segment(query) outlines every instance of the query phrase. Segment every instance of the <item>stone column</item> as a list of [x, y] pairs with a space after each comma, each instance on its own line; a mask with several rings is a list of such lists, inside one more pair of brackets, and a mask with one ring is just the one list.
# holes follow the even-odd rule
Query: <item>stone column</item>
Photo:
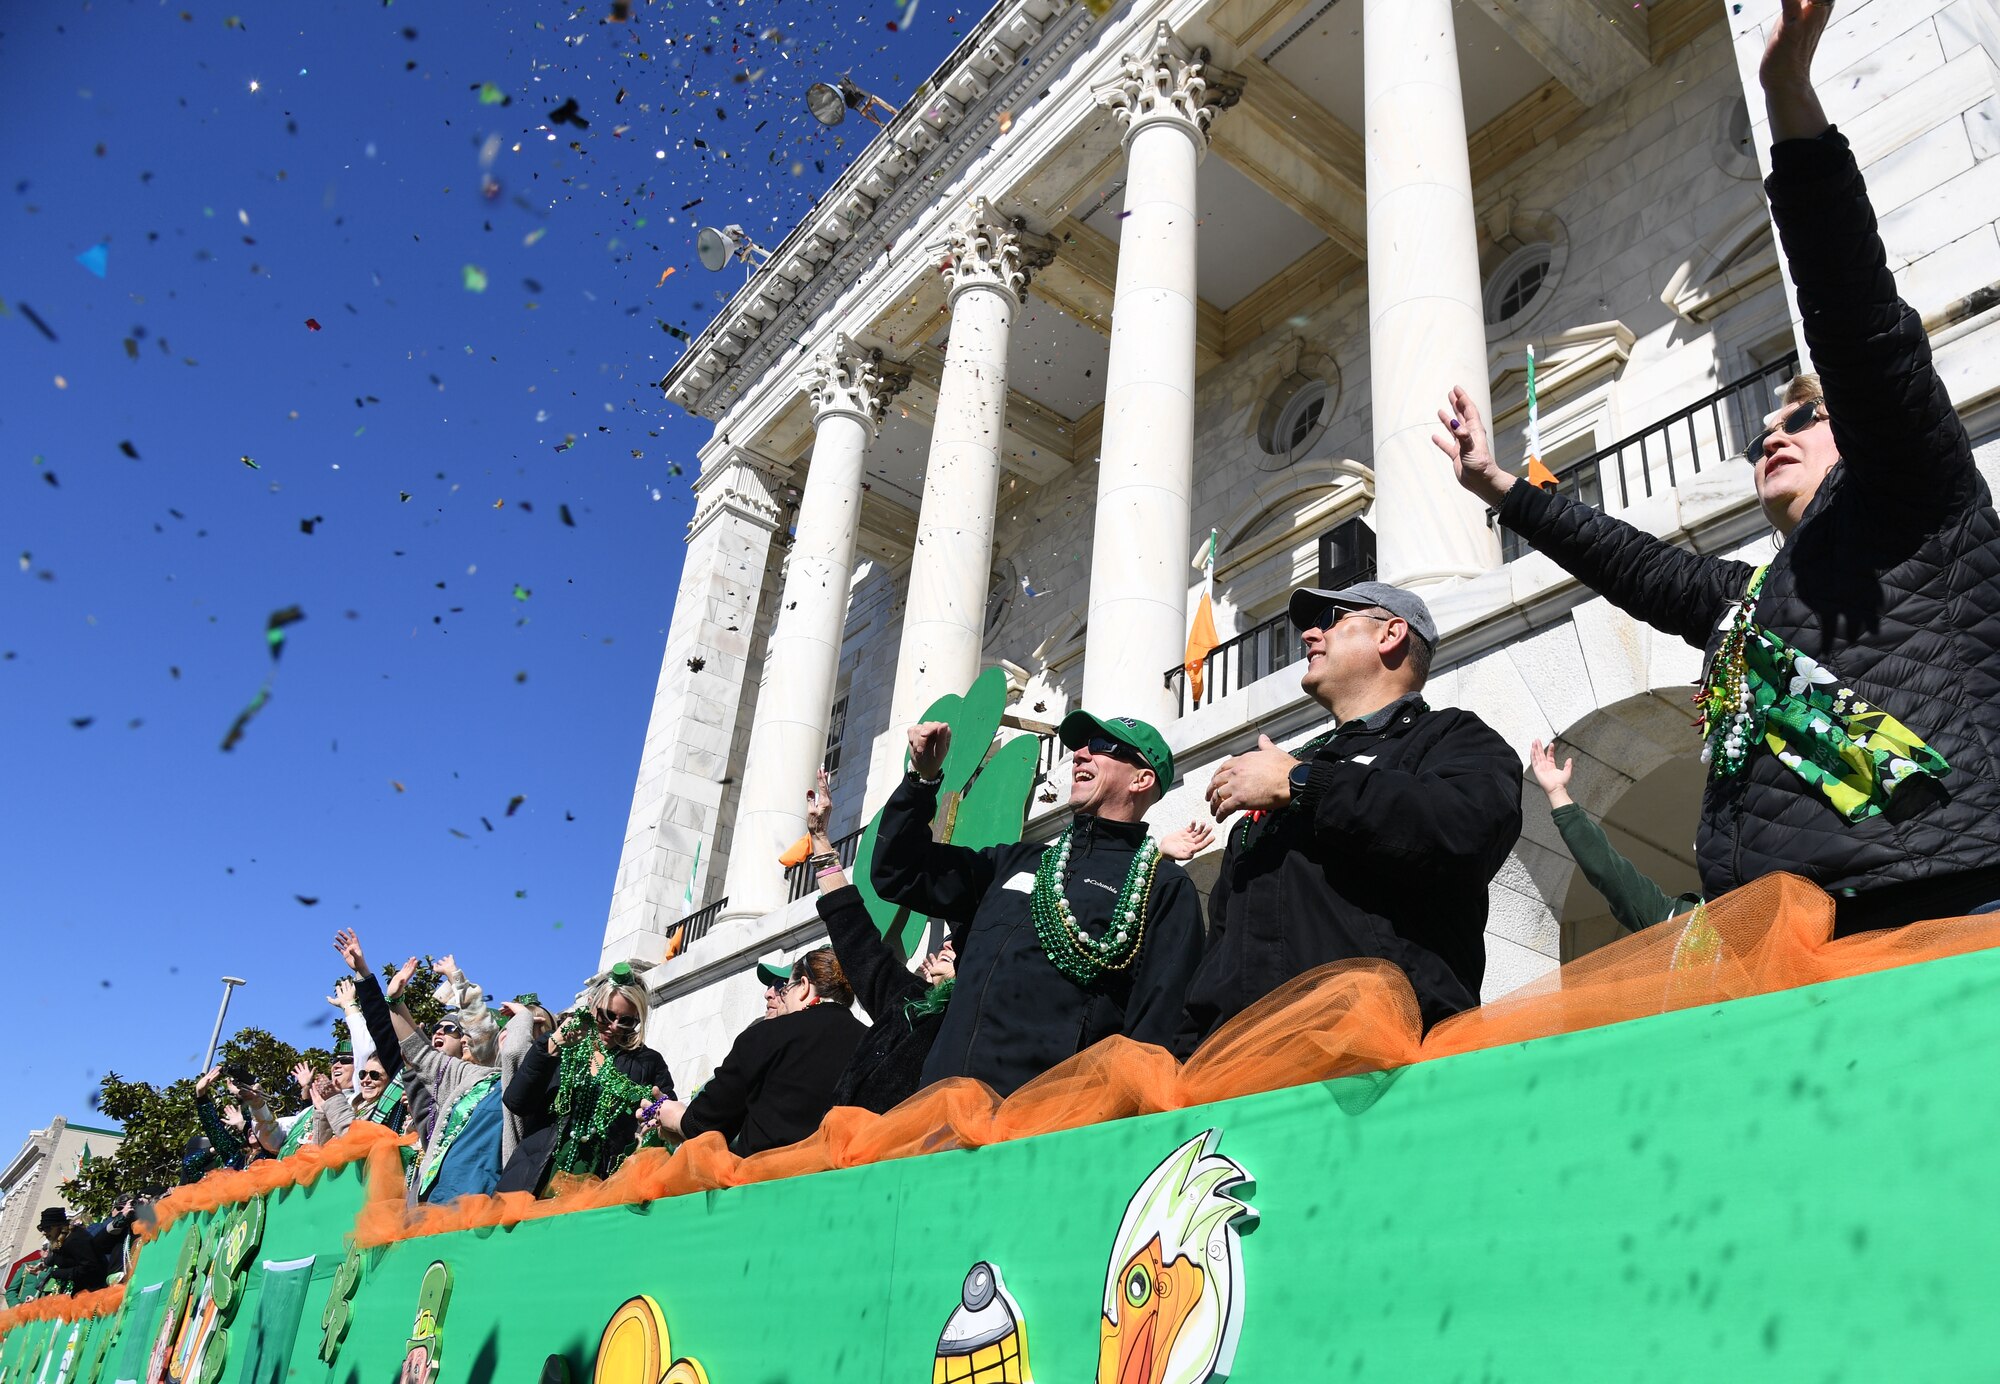
[[633, 797], [601, 954], [601, 968], [622, 960], [660, 961], [670, 929], [682, 917], [691, 874], [696, 907], [707, 903], [706, 881], [717, 861], [717, 828], [757, 614], [779, 514], [773, 476], [765, 459], [734, 449], [708, 461], [696, 483], [697, 498]]
[[784, 877], [776, 858], [804, 831], [804, 796], [824, 755], [843, 634], [862, 500], [863, 463], [867, 447], [901, 378], [882, 368], [879, 358], [840, 335], [815, 361], [805, 383], [814, 403], [816, 437], [805, 482], [779, 610], [769, 639], [764, 682], [756, 708], [729, 858], [725, 919], [759, 917], [785, 904]]
[[1497, 564], [1499, 549], [1480, 504], [1458, 486], [1449, 463], [1429, 440], [1440, 427], [1436, 416], [1452, 385], [1462, 385], [1491, 421], [1490, 379], [1469, 159], [1451, 0], [1365, 0], [1363, 19], [1370, 354], [1378, 556], [1384, 580], [1418, 585], [1476, 574]]
[[1102, 715], [1125, 714], [1163, 723], [1175, 713], [1163, 674], [1182, 661], [1187, 636], [1196, 336], [1197, 170], [1207, 146], [1207, 130], [1216, 110], [1234, 101], [1241, 83], [1207, 69], [1205, 51], [1190, 52], [1161, 21], [1141, 53], [1125, 56], [1120, 74], [1092, 92], [1125, 125], [1126, 181], [1108, 358], [1092, 559], [1082, 705]]
[[970, 204], [952, 226], [941, 271], [948, 280], [949, 339], [938, 393], [895, 677], [890, 724], [896, 732], [915, 722], [940, 695], [967, 690], [981, 667], [1007, 395], [1007, 355], [1014, 310], [1025, 301], [1029, 273], [1053, 257], [1049, 241], [1011, 226], [981, 197]]

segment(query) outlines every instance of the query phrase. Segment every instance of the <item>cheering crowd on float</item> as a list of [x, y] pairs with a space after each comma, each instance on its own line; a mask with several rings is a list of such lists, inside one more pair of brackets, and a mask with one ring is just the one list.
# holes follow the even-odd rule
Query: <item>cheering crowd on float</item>
[[[1567, 794], [1571, 768], [1550, 745], [1512, 746], [1475, 714], [1425, 699], [1441, 631], [1421, 594], [1378, 582], [1294, 591], [1288, 613], [1306, 652], [1301, 685], [1327, 714], [1322, 729], [1288, 751], [1268, 739], [1222, 763], [1205, 789], [1211, 817], [1155, 838], [1145, 818], [1176, 778], [1168, 739], [1118, 706], [1075, 709], [1059, 726], [1071, 768], [1068, 824], [1051, 840], [968, 849], [932, 839], [950, 727], [930, 722], [908, 728], [908, 770], [888, 800], [866, 881], [877, 895], [943, 925], [942, 945], [907, 962], [878, 929], [828, 837], [827, 775], [805, 789], [810, 860], [829, 944], [759, 968], [767, 1006], [701, 1087], [684, 1093], [646, 1038], [651, 995], [629, 965], [612, 966], [559, 1013], [529, 994], [495, 1006], [449, 955], [441, 960], [443, 1019], [423, 1028], [401, 1000], [417, 959], [378, 982], [352, 930], [333, 944], [351, 973], [330, 996], [347, 1029], [327, 1070], [297, 1069], [294, 1092], [266, 1092], [218, 1066], [195, 1085], [202, 1135], [187, 1148], [185, 1178], [286, 1154], [368, 1122], [407, 1136], [407, 1195], [413, 1204], [509, 1190], [544, 1195], [615, 1172], [635, 1151], [713, 1135], [744, 1156], [807, 1138], [836, 1105], [884, 1113], [938, 1081], [971, 1077], [1003, 1097], [1114, 1034], [1183, 1058], [1294, 977], [1333, 962], [1379, 959], [1407, 978], [1425, 1029], [1480, 1002], [1489, 886], [1522, 832], [1523, 757], [1580, 869], [1630, 931], [1668, 922], [1761, 875], [1789, 870], [1835, 896], [1839, 934], [2000, 908], [2000, 523], [1915, 311], [1899, 297], [1848, 140], [1827, 121], [1808, 74], [1829, 7], [1787, 4], [1761, 66], [1775, 142], [1768, 191], [1817, 373], [1793, 379], [1744, 457], [1780, 547], [1763, 567], [1687, 552], [1503, 468], [1468, 393], [1450, 389], [1436, 440], [1467, 490], [1523, 538], [1627, 612], [1706, 651], [1699, 752], [1709, 774], [1696, 829], [1702, 895], [1668, 893], [1623, 858]], [[48, 1221], [47, 1283], [85, 1289], [116, 1273], [133, 1209], [100, 1229]], [[1205, 901], [1180, 863], [1207, 850], [1222, 833], [1219, 873]]]

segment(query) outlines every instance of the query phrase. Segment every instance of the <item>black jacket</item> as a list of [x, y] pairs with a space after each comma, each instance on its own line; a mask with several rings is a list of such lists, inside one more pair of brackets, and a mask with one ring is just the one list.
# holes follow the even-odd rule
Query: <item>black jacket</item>
[[[1042, 950], [1029, 909], [1033, 878], [1047, 847], [1028, 841], [976, 850], [933, 842], [929, 825], [936, 808], [936, 790], [907, 774], [883, 810], [872, 867], [872, 883], [881, 897], [954, 924], [958, 971], [951, 999], [922, 1073], [922, 1085], [957, 1075], [983, 1080], [1002, 1096], [1103, 1038], [1116, 1034], [1165, 1047], [1171, 1043], [1188, 983], [1200, 956], [1202, 929], [1198, 893], [1178, 863], [1160, 860], [1150, 893], [1141, 952], [1129, 969], [1105, 975], [1085, 991], [1052, 965]], [[1146, 835], [1144, 824], [1111, 822], [1086, 814], [1075, 819], [1067, 896], [1079, 926], [1095, 937], [1105, 929], [1134, 854]]]
[[[1703, 890], [1708, 899], [1774, 870], [1800, 873], [1837, 897], [1839, 932], [1951, 915], [2000, 895], [2000, 523], [1915, 311], [1897, 296], [1861, 177], [1844, 138], [1831, 129], [1821, 137], [1776, 144], [1768, 189], [1841, 457], [1772, 563], [1755, 612], [1759, 622], [1833, 671], [1862, 698], [1897, 718], [1947, 758], [1946, 800], [1900, 822], [1879, 816], [1851, 826], [1767, 750], [1754, 751], [1741, 774], [1707, 784], [1696, 845]], [[1691, 554], [1567, 499], [1515, 484], [1500, 506], [1500, 519], [1621, 609], [1712, 654], [1724, 613], [1742, 595], [1753, 570], [1747, 564]]]
[[833, 1090], [867, 1029], [846, 1007], [830, 1002], [760, 1020], [741, 1033], [711, 1078], [687, 1106], [681, 1124], [687, 1139], [712, 1130], [721, 1132], [738, 1155], [746, 1155], [791, 1144], [811, 1135], [834, 1103]]
[[107, 1238], [85, 1225], [75, 1225], [49, 1257], [47, 1276], [49, 1282], [60, 1284], [69, 1292], [93, 1291], [105, 1287], [108, 1277], [105, 1259]]
[[872, 1022], [835, 1085], [832, 1104], [884, 1113], [920, 1089], [922, 1070], [943, 1020], [943, 1010], [911, 1017], [905, 1006], [926, 996], [930, 986], [907, 968], [876, 927], [856, 886], [850, 885], [818, 896], [817, 907], [840, 965]]
[[1430, 709], [1412, 695], [1377, 715], [1344, 723], [1311, 754], [1310, 788], [1284, 810], [1232, 824], [1209, 906], [1209, 948], [1194, 979], [1176, 1046], [1183, 1057], [1225, 1021], [1288, 980], [1321, 964], [1377, 956], [1401, 967], [1416, 993], [1425, 1027], [1477, 1003], [1484, 969], [1488, 887], [1521, 832], [1521, 762], [1505, 741], [1476, 715], [1463, 709]]
[[[560, 1059], [550, 1053], [547, 1041], [532, 1043], [503, 1094], [503, 1105], [522, 1120], [522, 1137], [501, 1173], [496, 1191], [542, 1192], [561, 1123], [553, 1110], [560, 1083]], [[675, 1092], [666, 1060], [657, 1051], [643, 1044], [635, 1048], [614, 1050], [609, 1060], [633, 1082], [657, 1088], [671, 1098]], [[603, 1144], [608, 1149], [623, 1150], [635, 1143], [638, 1134], [636, 1112], [625, 1112], [610, 1126]], [[608, 1175], [615, 1166], [595, 1169], [599, 1175]]]

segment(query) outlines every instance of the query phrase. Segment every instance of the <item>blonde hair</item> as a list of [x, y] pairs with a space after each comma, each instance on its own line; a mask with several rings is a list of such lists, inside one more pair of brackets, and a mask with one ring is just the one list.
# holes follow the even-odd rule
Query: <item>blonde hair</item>
[[1795, 376], [1785, 384], [1781, 397], [1781, 407], [1788, 408], [1811, 401], [1824, 402], [1824, 396], [1820, 378], [1817, 373], [1803, 373]]
[[[649, 998], [646, 988], [636, 978], [621, 984], [608, 975], [589, 987], [582, 996], [580, 1003], [591, 1014], [593, 1024], [595, 1011], [606, 1006], [613, 995], [622, 996], [635, 1008], [638, 1022], [630, 1037], [622, 1046], [629, 1049], [640, 1046], [644, 1041], [649, 1011]], [[607, 1044], [616, 1045], [610, 1037], [605, 1036]]]

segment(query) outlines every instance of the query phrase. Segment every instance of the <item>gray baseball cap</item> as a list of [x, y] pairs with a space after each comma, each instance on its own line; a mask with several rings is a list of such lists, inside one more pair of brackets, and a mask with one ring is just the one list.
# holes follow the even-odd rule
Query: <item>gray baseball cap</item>
[[1327, 605], [1343, 610], [1381, 609], [1403, 618], [1414, 632], [1434, 649], [1439, 638], [1434, 619], [1426, 603], [1416, 594], [1386, 583], [1368, 581], [1337, 589], [1300, 588], [1290, 597], [1289, 612], [1291, 623], [1301, 631], [1319, 626]]

